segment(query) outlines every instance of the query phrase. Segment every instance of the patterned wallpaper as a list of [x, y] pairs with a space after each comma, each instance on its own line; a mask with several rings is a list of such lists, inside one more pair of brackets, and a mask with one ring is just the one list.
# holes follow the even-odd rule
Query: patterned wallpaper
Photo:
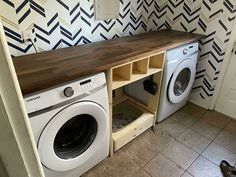
[[153, 21], [150, 28], [155, 29], [157, 24], [157, 29], [171, 29], [202, 34], [207, 36], [200, 43], [200, 55], [197, 68], [197, 73], [192, 91], [189, 100], [204, 107], [208, 108], [212, 98], [222, 63], [235, 19], [236, 13], [236, 0], [164, 0], [159, 0], [154, 2]]
[[94, 21], [94, 0], [72, 0], [68, 1], [64, 0], [0, 0], [0, 13], [11, 54], [17, 56], [36, 52], [30, 43], [23, 43], [22, 36], [22, 30], [32, 30], [34, 37], [34, 41], [38, 50], [41, 51], [52, 50], [58, 48], [88, 43], [96, 41], [105, 40], [154, 30], [165, 29], [173, 29], [182, 31], [198, 33], [207, 35], [200, 43], [200, 56], [198, 64], [196, 80], [190, 98], [191, 101], [207, 108], [212, 98], [212, 97], [230, 35], [235, 18], [236, 12], [236, 0], [120, 0], [120, 9], [119, 18], [115, 20], [99, 21]]
[[35, 39], [35, 43], [39, 51], [50, 50], [58, 48], [87, 43], [129, 35], [143, 32], [147, 30], [147, 26], [149, 11], [148, 9], [149, 3], [141, 0], [137, 1], [132, 0], [120, 0], [120, 12], [118, 20], [98, 21], [94, 21], [94, 0], [72, 0], [68, 1], [64, 0], [2, 0], [0, 3], [0, 10], [4, 27], [8, 40], [12, 55], [17, 56], [36, 52], [30, 43], [24, 44], [22, 42], [21, 31], [29, 29], [34, 33]]

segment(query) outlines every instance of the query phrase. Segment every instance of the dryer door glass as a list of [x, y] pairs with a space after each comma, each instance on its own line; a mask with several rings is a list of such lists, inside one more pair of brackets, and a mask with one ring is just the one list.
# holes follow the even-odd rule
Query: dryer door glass
[[179, 74], [176, 79], [174, 85], [173, 91], [176, 96], [179, 96], [184, 93], [184, 92], [189, 84], [191, 73], [190, 69], [188, 68], [184, 68]]
[[76, 116], [72, 118], [63, 125], [58, 132], [55, 138], [54, 143], [54, 150], [57, 156], [63, 159], [70, 159], [76, 157], [80, 155], [88, 149], [93, 142], [96, 136], [97, 132], [97, 123], [93, 116], [86, 114], [82, 114]]
[[196, 69], [196, 65], [194, 61], [190, 59], [185, 59], [178, 65], [174, 71], [170, 80], [168, 84], [168, 93], [167, 91], [168, 98], [170, 102], [175, 104], [187, 99], [189, 94], [195, 77]]

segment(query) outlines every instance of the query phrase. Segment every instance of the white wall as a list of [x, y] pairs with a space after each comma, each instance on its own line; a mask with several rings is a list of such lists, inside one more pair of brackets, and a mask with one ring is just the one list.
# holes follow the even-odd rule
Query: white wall
[[5, 166], [2, 162], [1, 157], [0, 159], [0, 177], [8, 177], [8, 175], [6, 171]]

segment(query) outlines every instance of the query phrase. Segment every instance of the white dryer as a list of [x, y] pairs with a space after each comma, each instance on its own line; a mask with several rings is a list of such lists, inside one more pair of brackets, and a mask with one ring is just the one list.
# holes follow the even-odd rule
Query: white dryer
[[196, 67], [198, 56], [198, 43], [194, 43], [183, 46], [167, 51], [163, 77], [161, 90], [161, 94], [159, 107], [157, 117], [157, 122], [159, 122], [166, 118], [178, 110], [186, 104], [189, 95], [195, 78], [196, 71]]
[[98, 74], [55, 88], [25, 98], [25, 102], [34, 135], [37, 145], [39, 154], [44, 170], [46, 177], [78, 177], [100, 162], [108, 156], [109, 150], [109, 108], [105, 75], [103, 72]]

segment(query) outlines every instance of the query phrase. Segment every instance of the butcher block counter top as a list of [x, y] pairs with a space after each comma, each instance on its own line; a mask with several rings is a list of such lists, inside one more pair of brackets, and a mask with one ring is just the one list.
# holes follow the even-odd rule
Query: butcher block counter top
[[115, 66], [128, 62], [144, 57], [189, 43], [197, 41], [203, 37], [203, 35], [193, 34], [175, 31], [162, 30], [160, 31], [145, 33], [116, 39], [93, 43], [50, 51], [27, 55], [26, 56], [14, 57], [13, 60], [21, 88], [24, 96], [28, 95], [63, 84], [73, 81], [85, 76], [103, 71]]

